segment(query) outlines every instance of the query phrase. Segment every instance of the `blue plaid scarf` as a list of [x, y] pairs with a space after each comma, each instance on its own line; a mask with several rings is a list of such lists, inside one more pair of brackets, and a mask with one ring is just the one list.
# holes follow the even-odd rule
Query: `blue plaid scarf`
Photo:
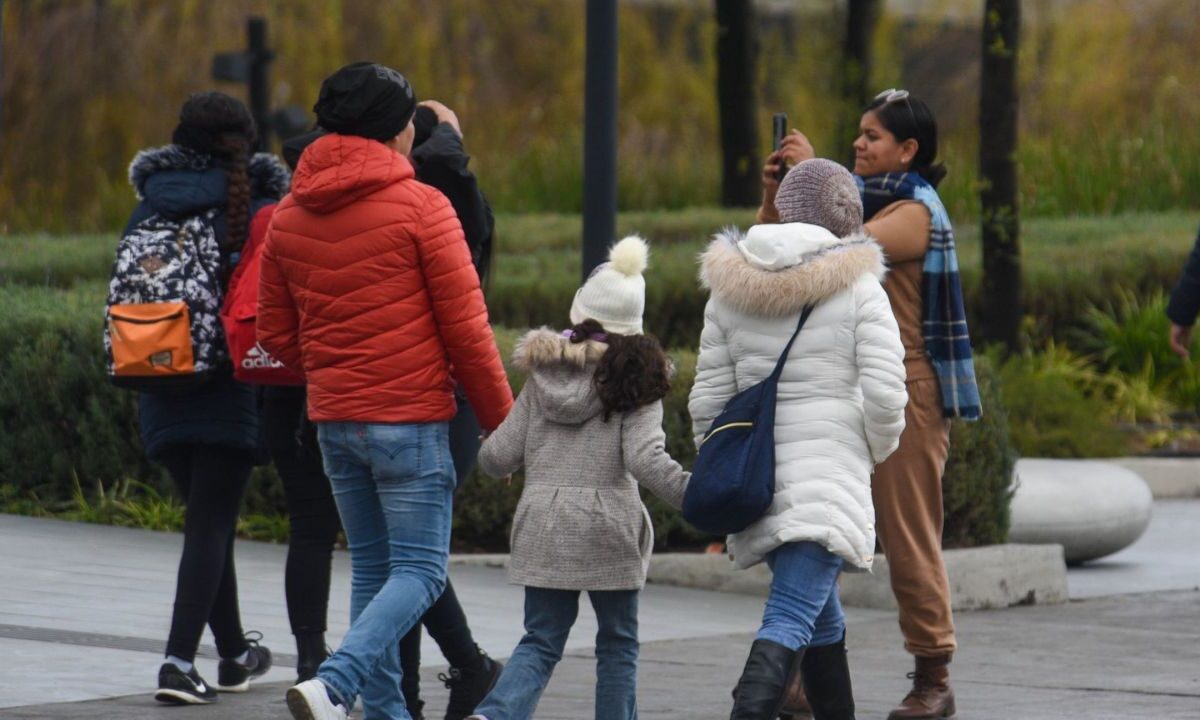
[[923, 268], [923, 335], [926, 351], [931, 360], [940, 384], [944, 417], [972, 421], [980, 418], [982, 411], [976, 380], [952, 227], [947, 213], [935, 189], [916, 173], [890, 173], [866, 178], [855, 176], [862, 193], [864, 219], [868, 220], [885, 207], [899, 200], [914, 200], [920, 202], [929, 210], [931, 217], [931, 237]]

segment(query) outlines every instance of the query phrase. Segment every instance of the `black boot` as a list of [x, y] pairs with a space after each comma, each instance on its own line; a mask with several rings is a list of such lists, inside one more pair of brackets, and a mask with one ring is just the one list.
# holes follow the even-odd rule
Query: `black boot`
[[495, 685], [503, 669], [503, 664], [489, 657], [483, 650], [476, 647], [477, 657], [473, 666], [449, 668], [448, 674], [439, 674], [439, 678], [451, 692], [444, 720], [462, 720], [471, 714]]
[[756, 639], [753, 643], [743, 672], [734, 691], [734, 703], [729, 720], [775, 720], [781, 708], [786, 685], [798, 653], [770, 640]]
[[811, 646], [806, 649], [800, 665], [805, 690], [814, 720], [855, 720], [855, 710], [844, 634], [843, 639], [836, 644], [821, 646]]
[[329, 651], [325, 644], [324, 633], [307, 633], [296, 635], [297, 653], [297, 668], [298, 682], [303, 682], [312, 679], [316, 674], [318, 668], [329, 655]]

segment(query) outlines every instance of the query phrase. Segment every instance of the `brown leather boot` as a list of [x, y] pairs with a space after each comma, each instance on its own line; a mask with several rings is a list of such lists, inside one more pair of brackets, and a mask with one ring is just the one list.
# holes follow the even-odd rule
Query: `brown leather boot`
[[797, 666], [791, 676], [785, 689], [783, 706], [779, 715], [780, 720], [812, 720], [813, 714], [803, 687], [803, 675]]
[[948, 665], [951, 659], [950, 655], [935, 657], [916, 657], [916, 670], [907, 676], [913, 680], [913, 688], [904, 699], [900, 706], [892, 711], [888, 716], [888, 720], [928, 720], [953, 717], [956, 712], [954, 693], [949, 684]]

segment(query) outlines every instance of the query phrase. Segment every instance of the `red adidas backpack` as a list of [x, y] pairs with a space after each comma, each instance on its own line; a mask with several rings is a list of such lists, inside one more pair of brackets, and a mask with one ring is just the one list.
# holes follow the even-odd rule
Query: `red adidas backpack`
[[252, 220], [247, 239], [238, 262], [231, 277], [220, 315], [227, 341], [236, 379], [250, 384], [295, 386], [306, 384], [303, 375], [288, 368], [272, 356], [256, 341], [257, 304], [262, 252], [266, 231], [276, 206], [272, 204], [261, 209]]

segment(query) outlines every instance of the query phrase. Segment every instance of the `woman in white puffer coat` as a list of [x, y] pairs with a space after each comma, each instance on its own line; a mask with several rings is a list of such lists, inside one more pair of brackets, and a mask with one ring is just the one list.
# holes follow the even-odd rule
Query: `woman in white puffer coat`
[[853, 702], [844, 643], [844, 617], [838, 600], [836, 578], [842, 569], [870, 571], [876, 538], [870, 481], [874, 466], [893, 452], [904, 427], [905, 389], [904, 352], [896, 321], [880, 281], [886, 272], [881, 248], [862, 232], [862, 204], [851, 173], [829, 160], [813, 159], [794, 166], [782, 183], [775, 201], [784, 224], [753, 226], [744, 237], [730, 230], [717, 236], [702, 259], [701, 282], [711, 290], [689, 408], [698, 444], [731, 397], [769, 376], [807, 305], [815, 307], [792, 347], [778, 384], [775, 426], [776, 460], [775, 496], [766, 516], [728, 539], [733, 560], [742, 569], [766, 560], [774, 573], [763, 621], [736, 691], [732, 720], [773, 720], [778, 712], [787, 679], [798, 657], [816, 718], [853, 718]]

